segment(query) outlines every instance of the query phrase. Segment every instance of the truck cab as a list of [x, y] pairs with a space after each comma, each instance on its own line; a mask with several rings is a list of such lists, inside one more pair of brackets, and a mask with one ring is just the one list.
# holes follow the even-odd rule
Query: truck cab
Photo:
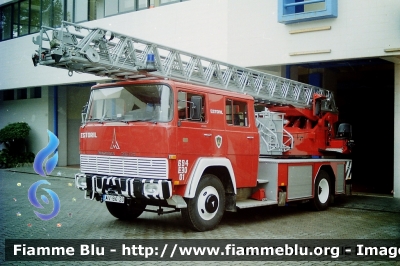
[[[259, 149], [259, 133], [255, 125], [254, 102], [252, 97], [242, 94], [164, 79], [139, 80], [97, 85], [92, 88], [90, 99], [80, 129], [80, 150], [81, 172], [76, 177], [77, 187], [86, 191], [86, 197], [106, 202], [109, 212], [118, 218], [136, 218], [149, 206], [159, 207], [158, 212], [163, 212], [161, 206], [192, 211], [190, 201], [196, 199], [195, 204], [205, 206], [200, 212], [199, 224], [194, 225], [202, 230], [214, 227], [215, 222], [209, 223], [209, 218], [219, 222], [226, 205], [225, 200], [233, 201], [238, 188], [256, 186], [257, 180]], [[199, 198], [199, 185], [203, 180], [208, 180], [205, 184], [205, 196]], [[190, 221], [192, 214], [182, 211]]]

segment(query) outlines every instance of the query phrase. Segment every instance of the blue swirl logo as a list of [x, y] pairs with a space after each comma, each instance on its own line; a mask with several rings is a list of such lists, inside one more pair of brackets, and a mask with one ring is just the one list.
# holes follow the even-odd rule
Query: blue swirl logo
[[[35, 158], [34, 162], [33, 167], [36, 173], [42, 176], [46, 176], [46, 174], [50, 174], [54, 169], [57, 164], [58, 160], [58, 151], [56, 151], [57, 148], [59, 144], [59, 140], [58, 139], [51, 131], [47, 130], [49, 137], [49, 142], [47, 146], [38, 152], [38, 153]], [[53, 153], [54, 151], [54, 153], [53, 157], [49, 158], [45, 164], [45, 170], [44, 172], [43, 165], [47, 157]]]
[[[49, 220], [57, 216], [60, 210], [60, 202], [58, 197], [56, 193], [50, 189], [42, 188], [45, 191], [49, 194], [54, 204], [54, 208], [50, 214], [43, 214], [36, 211], [34, 211], [37, 217], [38, 217], [43, 220]], [[36, 193], [39, 186], [43, 184], [51, 185], [52, 184], [45, 180], [40, 180], [31, 185], [31, 186], [28, 191], [28, 198], [31, 204], [37, 208], [42, 209], [44, 208], [39, 202], [36, 197]], [[41, 195], [41, 198], [44, 203], [48, 204], [49, 202], [48, 198], [44, 195]]]
[[[49, 142], [47, 146], [38, 152], [35, 158], [34, 162], [33, 167], [36, 173], [42, 176], [45, 176], [53, 171], [56, 166], [58, 162], [58, 155], [57, 148], [59, 144], [59, 140], [51, 131], [47, 130], [49, 137]], [[52, 212], [48, 214], [44, 214], [34, 211], [37, 217], [43, 220], [49, 220], [57, 216], [60, 210], [60, 202], [58, 197], [56, 193], [49, 189], [41, 188], [49, 194], [53, 202], [54, 206]], [[44, 180], [40, 180], [31, 185], [28, 191], [28, 198], [31, 204], [37, 208], [42, 209], [45, 208], [41, 205], [36, 197], [37, 190], [40, 185], [44, 184], [51, 185], [48, 181]], [[41, 195], [41, 199], [45, 204], [49, 204], [49, 199], [45, 195]], [[46, 161], [46, 158], [52, 154], [54, 151], [54, 155]]]

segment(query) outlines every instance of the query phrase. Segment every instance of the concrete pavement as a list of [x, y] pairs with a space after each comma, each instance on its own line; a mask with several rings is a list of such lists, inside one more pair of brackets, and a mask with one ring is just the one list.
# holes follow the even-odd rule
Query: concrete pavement
[[[389, 197], [382, 197], [359, 195], [340, 197], [327, 211], [315, 212], [301, 206], [294, 207], [258, 208], [241, 210], [236, 213], [225, 213], [220, 225], [214, 231], [202, 232], [195, 232], [188, 229], [183, 223], [180, 213], [175, 213], [158, 216], [154, 213], [144, 213], [136, 220], [131, 222], [118, 220], [108, 213], [105, 204], [84, 199], [84, 193], [74, 188], [73, 177], [80, 168], [68, 167], [56, 167], [51, 176], [45, 177], [51, 184], [50, 188], [58, 194], [61, 204], [61, 210], [57, 217], [48, 221], [41, 220], [35, 216], [33, 207], [28, 200], [27, 191], [32, 183], [44, 178], [36, 174], [31, 166], [12, 169], [0, 170], [0, 232], [1, 244], [0, 265], [154, 265], [155, 262], [142, 261], [138, 262], [125, 261], [119, 262], [96, 261], [88, 262], [29, 262], [4, 262], [4, 239], [11, 239], [176, 239], [186, 240], [207, 239], [333, 239], [400, 239], [400, 200]], [[391, 261], [361, 262], [319, 261], [299, 262], [276, 261], [232, 262], [220, 262], [210, 261], [207, 265], [353, 265], [400, 265], [398, 262]], [[204, 262], [174, 262], [158, 261], [156, 265], [204, 265]]]

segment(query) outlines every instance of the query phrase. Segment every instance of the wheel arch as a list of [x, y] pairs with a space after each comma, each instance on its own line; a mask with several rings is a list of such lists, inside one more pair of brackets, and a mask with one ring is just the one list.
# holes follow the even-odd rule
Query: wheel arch
[[201, 178], [205, 174], [212, 174], [221, 180], [226, 192], [230, 192], [236, 194], [236, 182], [234, 173], [232, 165], [229, 159], [221, 157], [213, 157], [211, 158], [199, 158], [196, 162], [192, 172], [191, 173], [185, 190], [184, 197], [189, 198], [193, 198], [195, 195], [197, 187]]

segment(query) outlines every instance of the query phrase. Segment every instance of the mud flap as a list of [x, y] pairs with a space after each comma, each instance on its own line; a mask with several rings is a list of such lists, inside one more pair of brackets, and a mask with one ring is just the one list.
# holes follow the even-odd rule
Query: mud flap
[[226, 193], [226, 198], [225, 211], [231, 212], [235, 212], [237, 211], [236, 206], [236, 195], [231, 193], [227, 194]]
[[286, 204], [286, 192], [279, 192], [278, 205], [279, 206], [285, 206]]
[[346, 189], [345, 194], [348, 196], [352, 195], [352, 184], [346, 184]]

